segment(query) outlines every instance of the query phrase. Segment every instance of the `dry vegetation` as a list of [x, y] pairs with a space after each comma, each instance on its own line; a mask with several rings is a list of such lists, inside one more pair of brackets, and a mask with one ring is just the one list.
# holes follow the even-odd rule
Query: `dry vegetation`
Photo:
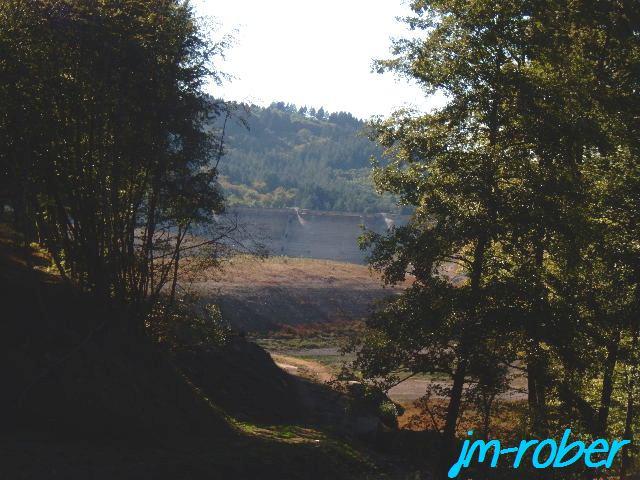
[[250, 257], [238, 256], [224, 263], [223, 272], [210, 271], [205, 278], [196, 278], [191, 287], [208, 301], [217, 302], [233, 327], [240, 330], [265, 332], [279, 329], [286, 325], [293, 326], [358, 320], [366, 317], [377, 301], [400, 292], [404, 287], [383, 287], [380, 279], [370, 272], [367, 266], [322, 260], [276, 257], [260, 260]]

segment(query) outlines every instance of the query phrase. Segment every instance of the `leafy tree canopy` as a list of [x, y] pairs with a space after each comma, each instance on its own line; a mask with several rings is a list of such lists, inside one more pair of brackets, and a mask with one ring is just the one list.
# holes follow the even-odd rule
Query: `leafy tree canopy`
[[242, 106], [245, 113], [240, 115], [244, 122], [228, 120], [225, 139], [226, 154], [220, 164], [221, 182], [231, 204], [282, 208], [289, 207], [360, 212], [394, 212], [399, 210], [391, 196], [376, 196], [371, 177], [371, 157], [380, 155], [380, 148], [368, 139], [364, 131], [365, 123], [346, 112], [329, 113], [322, 108], [318, 109], [277, 102], [265, 108], [257, 106]]

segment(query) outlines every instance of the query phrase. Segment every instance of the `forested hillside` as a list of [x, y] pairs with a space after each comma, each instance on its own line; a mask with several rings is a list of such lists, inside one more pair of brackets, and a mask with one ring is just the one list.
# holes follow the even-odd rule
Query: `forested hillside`
[[358, 212], [391, 212], [398, 210], [391, 196], [380, 196], [375, 193], [371, 179], [371, 156], [380, 157], [380, 149], [368, 139], [364, 131], [365, 123], [346, 112], [330, 113], [322, 109], [308, 108], [277, 102], [266, 108], [252, 105], [238, 108], [234, 117], [228, 120], [225, 141], [226, 154], [220, 164], [221, 181], [230, 204], [279, 208], [287, 207]]

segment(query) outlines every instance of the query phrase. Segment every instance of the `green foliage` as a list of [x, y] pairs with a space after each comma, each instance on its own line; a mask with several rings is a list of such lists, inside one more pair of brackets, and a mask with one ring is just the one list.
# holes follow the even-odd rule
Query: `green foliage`
[[157, 296], [168, 279], [176, 274], [180, 245], [191, 225], [208, 220], [209, 213], [222, 209], [222, 197], [216, 184], [217, 171], [210, 166], [213, 148], [218, 142], [218, 133], [204, 129], [205, 123], [220, 113], [221, 104], [212, 104], [201, 89], [207, 78], [217, 78], [211, 62], [225, 44], [211, 44], [197, 24], [189, 3], [178, 0], [154, 1], [149, 0], [81, 2], [66, 0], [11, 0], [0, 3], [0, 168], [2, 175], [0, 190], [15, 212], [15, 221], [29, 240], [38, 240], [49, 249], [63, 278], [84, 290], [95, 293], [98, 297], [136, 304]]
[[465, 396], [488, 418], [493, 400], [509, 385], [508, 366], [524, 368], [528, 393], [528, 430], [541, 435], [569, 426], [591, 435], [629, 436], [639, 427], [636, 412], [640, 279], [638, 176], [640, 126], [638, 4], [601, 1], [596, 8], [587, 2], [531, 2], [523, 0], [464, 2], [442, 0], [412, 2], [415, 17], [407, 20], [424, 35], [395, 43], [396, 58], [378, 63], [379, 68], [395, 70], [419, 82], [428, 91], [443, 91], [450, 100], [446, 106], [425, 116], [403, 111], [372, 125], [373, 135], [394, 159], [373, 172], [377, 187], [417, 207], [411, 223], [386, 235], [365, 234], [362, 245], [373, 247], [370, 262], [390, 284], [401, 281], [409, 271], [417, 278], [413, 288], [375, 313], [369, 322], [369, 333], [362, 338], [357, 365], [371, 382], [392, 384], [399, 371], [447, 373], [451, 377], [444, 430], [446, 463]]
[[230, 204], [279, 208], [287, 207], [360, 212], [399, 211], [392, 196], [376, 196], [371, 179], [370, 168], [371, 157], [380, 153], [379, 148], [364, 135], [364, 122], [345, 112], [327, 113], [322, 108], [317, 111], [278, 102], [266, 108], [255, 106], [246, 107], [246, 129], [244, 122], [227, 122], [225, 156], [220, 164], [221, 182]]
[[226, 344], [231, 334], [230, 327], [223, 317], [219, 307], [213, 304], [198, 305], [196, 297], [185, 296], [175, 300], [172, 304], [157, 303], [147, 319], [148, 327], [159, 343], [163, 344], [171, 348], [184, 348], [222, 346]]

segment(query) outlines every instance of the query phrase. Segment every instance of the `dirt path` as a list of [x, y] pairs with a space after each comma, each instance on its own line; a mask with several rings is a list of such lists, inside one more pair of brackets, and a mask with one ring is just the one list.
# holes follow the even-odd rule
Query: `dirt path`
[[[270, 354], [276, 364], [285, 371], [293, 375], [317, 382], [325, 383], [335, 378], [329, 366], [313, 360], [301, 358], [292, 354], [285, 355], [271, 352]], [[389, 392], [389, 397], [393, 400], [405, 404], [409, 404], [424, 395], [428, 386], [436, 383], [444, 386], [446, 382], [436, 382], [432, 380], [412, 378], [392, 388]], [[311, 353], [315, 355], [337, 355], [338, 348], [324, 348], [322, 349], [311, 349], [303, 352], [306, 354]]]
[[[334, 378], [331, 368], [315, 360], [301, 358], [292, 354], [284, 354], [270, 353], [273, 359], [279, 367], [291, 374], [300, 377], [322, 383], [326, 383]], [[437, 385], [441, 387], [447, 387], [451, 382], [419, 378], [411, 378], [388, 390], [388, 394], [391, 399], [407, 406], [424, 395], [429, 386]], [[503, 400], [516, 401], [526, 399], [526, 385], [523, 378], [518, 378], [512, 381], [512, 390], [500, 396]], [[335, 356], [338, 350], [334, 348], [323, 348], [304, 351], [305, 354]], [[433, 398], [447, 398], [436, 394]]]
[[[270, 352], [270, 354], [276, 364], [288, 373], [305, 379], [320, 383], [325, 383], [335, 378], [329, 367], [317, 361], [309, 359], [300, 358], [296, 356]], [[407, 405], [424, 395], [428, 386], [436, 383], [442, 386], [446, 385], [446, 382], [439, 382], [431, 380], [411, 378], [392, 388], [388, 393], [390, 398], [395, 401]], [[316, 355], [336, 355], [337, 348], [325, 348], [323, 349], [310, 349], [307, 353], [311, 352]]]
[[328, 367], [317, 362], [310, 360], [303, 359], [279, 354], [271, 353], [271, 356], [276, 364], [281, 368], [290, 374], [323, 383], [330, 381], [333, 377]]

